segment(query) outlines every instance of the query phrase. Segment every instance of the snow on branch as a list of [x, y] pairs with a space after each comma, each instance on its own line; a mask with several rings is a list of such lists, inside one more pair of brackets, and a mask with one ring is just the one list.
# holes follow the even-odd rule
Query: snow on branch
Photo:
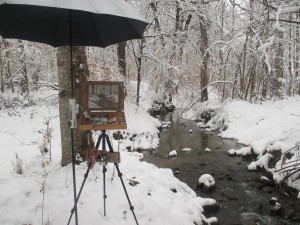
[[298, 13], [299, 13], [300, 7], [300, 6], [295, 6], [293, 7], [281, 7], [281, 14]]
[[280, 16], [282, 13], [282, 7], [279, 7], [276, 13], [276, 17], [275, 21], [276, 21], [274, 25], [273, 24], [274, 29], [278, 30], [278, 31], [283, 33], [284, 32], [286, 31], [281, 27], [279, 22], [280, 20]]
[[271, 47], [274, 43], [274, 36], [270, 36], [272, 37], [268, 38], [267, 42], [263, 44], [262, 43], [260, 39], [258, 37], [260, 44], [261, 42], [261, 46], [259, 46], [257, 50], [264, 53], [266, 52], [267, 48]]
[[275, 38], [276, 37], [272, 36], [268, 38], [268, 42], [267, 42], [263, 44], [263, 43], [259, 36], [256, 34], [255, 36], [258, 40], [261, 45], [259, 46], [257, 50], [263, 53], [264, 59], [265, 64], [267, 65], [268, 71], [270, 74], [272, 69], [271, 67], [268, 54], [267, 53], [267, 49], [273, 45], [274, 44], [274, 40]]
[[[296, 13], [299, 15], [300, 11], [300, 6], [271, 6], [267, 1], [263, 3], [268, 7], [268, 20], [271, 21], [276, 21], [275, 27], [278, 31], [282, 31], [280, 29], [282, 29], [279, 25], [279, 20], [280, 22], [284, 22], [300, 24], [300, 21], [281, 19], [280, 20], [280, 16], [285, 14]], [[269, 9], [274, 10], [276, 10], [276, 14], [274, 15], [270, 15], [270, 13]], [[279, 29], [277, 29], [278, 27]]]

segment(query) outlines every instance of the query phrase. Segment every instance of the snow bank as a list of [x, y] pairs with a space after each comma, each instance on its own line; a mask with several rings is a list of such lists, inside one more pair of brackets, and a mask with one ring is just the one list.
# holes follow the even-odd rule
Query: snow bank
[[151, 116], [144, 111], [139, 108], [135, 105], [131, 103], [125, 102], [125, 111], [127, 123], [127, 130], [123, 131], [123, 136], [126, 140], [121, 141], [126, 142], [128, 146], [128, 140], [132, 138], [132, 143], [130, 143], [133, 149], [149, 149], [156, 148], [159, 143], [159, 138], [158, 136], [159, 132], [158, 128], [162, 126], [161, 122], [157, 119]]
[[284, 152], [294, 146], [296, 142], [300, 141], [300, 130], [298, 129], [300, 124], [300, 97], [298, 97], [281, 100], [275, 102], [271, 101], [267, 101], [260, 104], [252, 104], [248, 102], [238, 101], [231, 102], [225, 105], [223, 109], [225, 113], [224, 119], [227, 129], [219, 134], [223, 138], [234, 138], [240, 143], [251, 146], [256, 154], [262, 154], [264, 150], [280, 150]]

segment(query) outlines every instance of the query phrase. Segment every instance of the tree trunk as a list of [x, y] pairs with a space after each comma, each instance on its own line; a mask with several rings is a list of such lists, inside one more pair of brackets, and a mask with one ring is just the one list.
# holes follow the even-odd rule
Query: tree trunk
[[32, 76], [32, 82], [35, 88], [35, 90], [38, 90], [38, 86], [39, 80], [40, 69], [38, 69], [35, 71], [34, 72]]
[[14, 85], [13, 81], [14, 80], [9, 78], [11, 78], [11, 71], [10, 62], [7, 62], [7, 79], [9, 79], [10, 79], [9, 86], [10, 86], [12, 93], [14, 93]]
[[120, 74], [125, 78], [126, 76], [126, 42], [120, 42], [122, 43], [118, 43], [117, 49], [118, 59], [118, 66]]
[[240, 69], [241, 68], [237, 68], [235, 72], [235, 75], [232, 87], [231, 96], [232, 100], [233, 99], [235, 98], [236, 86], [237, 82], [238, 72]]
[[266, 99], [265, 98], [267, 97], [268, 91], [268, 84], [269, 86], [268, 78], [269, 78], [268, 74], [269, 74], [267, 65], [265, 65], [267, 64], [263, 62], [262, 65], [263, 71], [263, 75], [262, 90], [261, 92], [262, 98]]
[[[288, 68], [289, 78], [289, 83], [287, 91], [288, 96], [291, 96], [292, 92], [293, 82], [294, 78], [292, 68], [293, 53], [292, 49], [293, 45], [293, 42], [290, 42], [288, 45]], [[290, 26], [289, 31], [289, 40], [292, 40], [293, 32], [293, 30]], [[289, 19], [292, 20], [292, 16], [290, 14]]]
[[[2, 47], [0, 50], [0, 67], [1, 73], [0, 71], [1, 81], [1, 92], [4, 93], [5, 86], [4, 83], [4, 65], [2, 55]], [[2, 43], [1, 44], [2, 46]]]
[[249, 101], [252, 102], [252, 98], [254, 97], [254, 93], [256, 82], [256, 63], [254, 63], [250, 69], [249, 74], [249, 79], [246, 90], [245, 94], [245, 98], [243, 99], [247, 100], [248, 96], [249, 93], [250, 97], [249, 95]]
[[[295, 41], [295, 61], [294, 66], [295, 76], [296, 80], [300, 75], [300, 27], [298, 24], [298, 27], [296, 29], [296, 37], [294, 43]], [[299, 81], [296, 87], [296, 92], [299, 96], [300, 94], [300, 83]]]
[[283, 78], [283, 65], [284, 67], [283, 60], [283, 47], [282, 43], [283, 33], [276, 30], [278, 41], [275, 47], [276, 51], [277, 51], [276, 53], [274, 66], [275, 80], [275, 85], [276, 91], [275, 89], [275, 94], [277, 97], [281, 97], [282, 93], [281, 94], [282, 88], [282, 83], [279, 78]]
[[208, 92], [207, 87], [209, 78], [208, 77], [208, 69], [209, 57], [209, 53], [207, 52], [208, 46], [208, 30], [207, 28], [208, 24], [203, 17], [200, 17], [200, 49], [202, 60], [202, 62], [200, 68], [201, 89], [200, 97], [200, 101], [203, 102], [208, 100]]
[[[158, 18], [157, 11], [157, 3], [159, 3], [154, 0], [152, 0], [149, 4], [153, 12], [154, 20], [154, 25], [155, 33], [156, 31], [160, 33], [161, 31], [161, 26]], [[165, 45], [164, 37], [162, 36], [160, 36], [160, 39], [163, 46]]]
[[18, 53], [21, 65], [21, 87], [22, 95], [26, 95], [24, 96], [29, 97], [29, 82], [28, 78], [26, 65], [25, 61], [26, 55], [25, 57], [24, 47], [24, 43], [23, 45], [22, 41], [19, 41], [20, 44], [19, 45]]
[[[59, 47], [57, 51], [58, 85], [59, 83], [59, 102], [60, 122], [61, 138], [62, 154], [62, 158], [61, 165], [65, 166], [72, 162], [72, 154], [71, 131], [69, 127], [70, 114], [69, 107], [69, 99], [73, 97], [76, 99], [77, 104], [81, 104], [82, 100], [81, 85], [88, 77], [88, 72], [86, 55], [84, 47], [73, 47], [73, 78], [71, 75], [70, 64], [70, 47]], [[81, 132], [77, 129], [73, 129], [74, 139], [74, 143], [75, 153], [79, 155], [85, 159], [87, 151], [93, 148], [93, 143], [91, 139], [92, 137], [90, 132]], [[83, 112], [79, 109], [82, 107], [77, 107], [79, 108], [77, 116], [78, 122], [79, 125]], [[71, 76], [73, 82], [73, 95], [71, 88]]]
[[244, 93], [245, 85], [245, 78], [246, 68], [247, 54], [247, 50], [249, 35], [250, 29], [248, 29], [248, 32], [246, 34], [246, 39], [244, 44], [243, 47], [242, 59], [241, 64], [242, 62], [242, 68], [240, 76], [240, 93], [242, 94]]
[[138, 63], [137, 68], [137, 94], [136, 99], [136, 103], [139, 107], [140, 90], [141, 76], [141, 68], [142, 60], [141, 56], [138, 56], [137, 61], [137, 65]]
[[[219, 79], [225, 81], [226, 77], [226, 64], [224, 64], [224, 54], [222, 50], [220, 48], [219, 52], [220, 62], [219, 75]], [[224, 16], [225, 6], [225, 2], [222, 3], [221, 20], [221, 26], [224, 27]], [[220, 89], [220, 91], [222, 86], [222, 95], [221, 100], [223, 103], [225, 96], [225, 83], [222, 83]], [[222, 29], [221, 33], [221, 37], [222, 43], [224, 40], [224, 32]], [[222, 78], [223, 76], [223, 80]]]
[[7, 85], [9, 89], [10, 87], [13, 94], [14, 92], [14, 88], [13, 79], [11, 79], [11, 71], [9, 57], [10, 59], [10, 50], [8, 50], [9, 46], [9, 44], [5, 39], [4, 41], [4, 46], [6, 50], [5, 57], [4, 66], [3, 64], [3, 69], [5, 69], [6, 75], [6, 80], [10, 80]]
[[136, 103], [139, 107], [140, 90], [141, 76], [142, 62], [142, 58], [144, 42], [144, 38], [143, 38], [140, 43], [139, 48], [139, 52], [136, 60], [137, 66], [137, 88], [136, 99]]

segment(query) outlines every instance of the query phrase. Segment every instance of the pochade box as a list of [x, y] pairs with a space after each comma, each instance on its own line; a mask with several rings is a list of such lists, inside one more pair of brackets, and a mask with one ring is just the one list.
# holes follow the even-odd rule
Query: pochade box
[[127, 129], [127, 126], [124, 111], [124, 99], [125, 95], [124, 90], [124, 86], [123, 82], [92, 81], [88, 81], [82, 84], [82, 103], [83, 117], [79, 126], [79, 130], [100, 130], [123, 129]]

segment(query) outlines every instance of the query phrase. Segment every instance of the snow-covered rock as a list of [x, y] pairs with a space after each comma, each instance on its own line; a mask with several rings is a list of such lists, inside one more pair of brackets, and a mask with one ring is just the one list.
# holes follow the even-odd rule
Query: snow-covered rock
[[175, 150], [173, 150], [169, 152], [169, 157], [172, 157], [177, 156], [177, 151]]
[[249, 155], [252, 153], [251, 147], [242, 147], [241, 149], [237, 150], [232, 149], [228, 150], [228, 154], [231, 155], [240, 155], [244, 156]]
[[169, 121], [161, 121], [162, 125], [162, 128], [165, 129], [169, 128], [171, 126], [171, 122]]
[[214, 188], [215, 184], [215, 180], [214, 180], [213, 176], [212, 176], [209, 174], [204, 174], [202, 175], [201, 175], [198, 181], [198, 182], [200, 186], [201, 187], [202, 187], [206, 190], [212, 190], [210, 189]]
[[268, 153], [265, 154], [258, 159], [258, 160], [253, 162], [249, 165], [248, 166], [248, 170], [257, 170], [259, 168], [263, 168], [267, 169], [268, 167], [269, 162], [270, 160], [273, 156], [272, 154]]

